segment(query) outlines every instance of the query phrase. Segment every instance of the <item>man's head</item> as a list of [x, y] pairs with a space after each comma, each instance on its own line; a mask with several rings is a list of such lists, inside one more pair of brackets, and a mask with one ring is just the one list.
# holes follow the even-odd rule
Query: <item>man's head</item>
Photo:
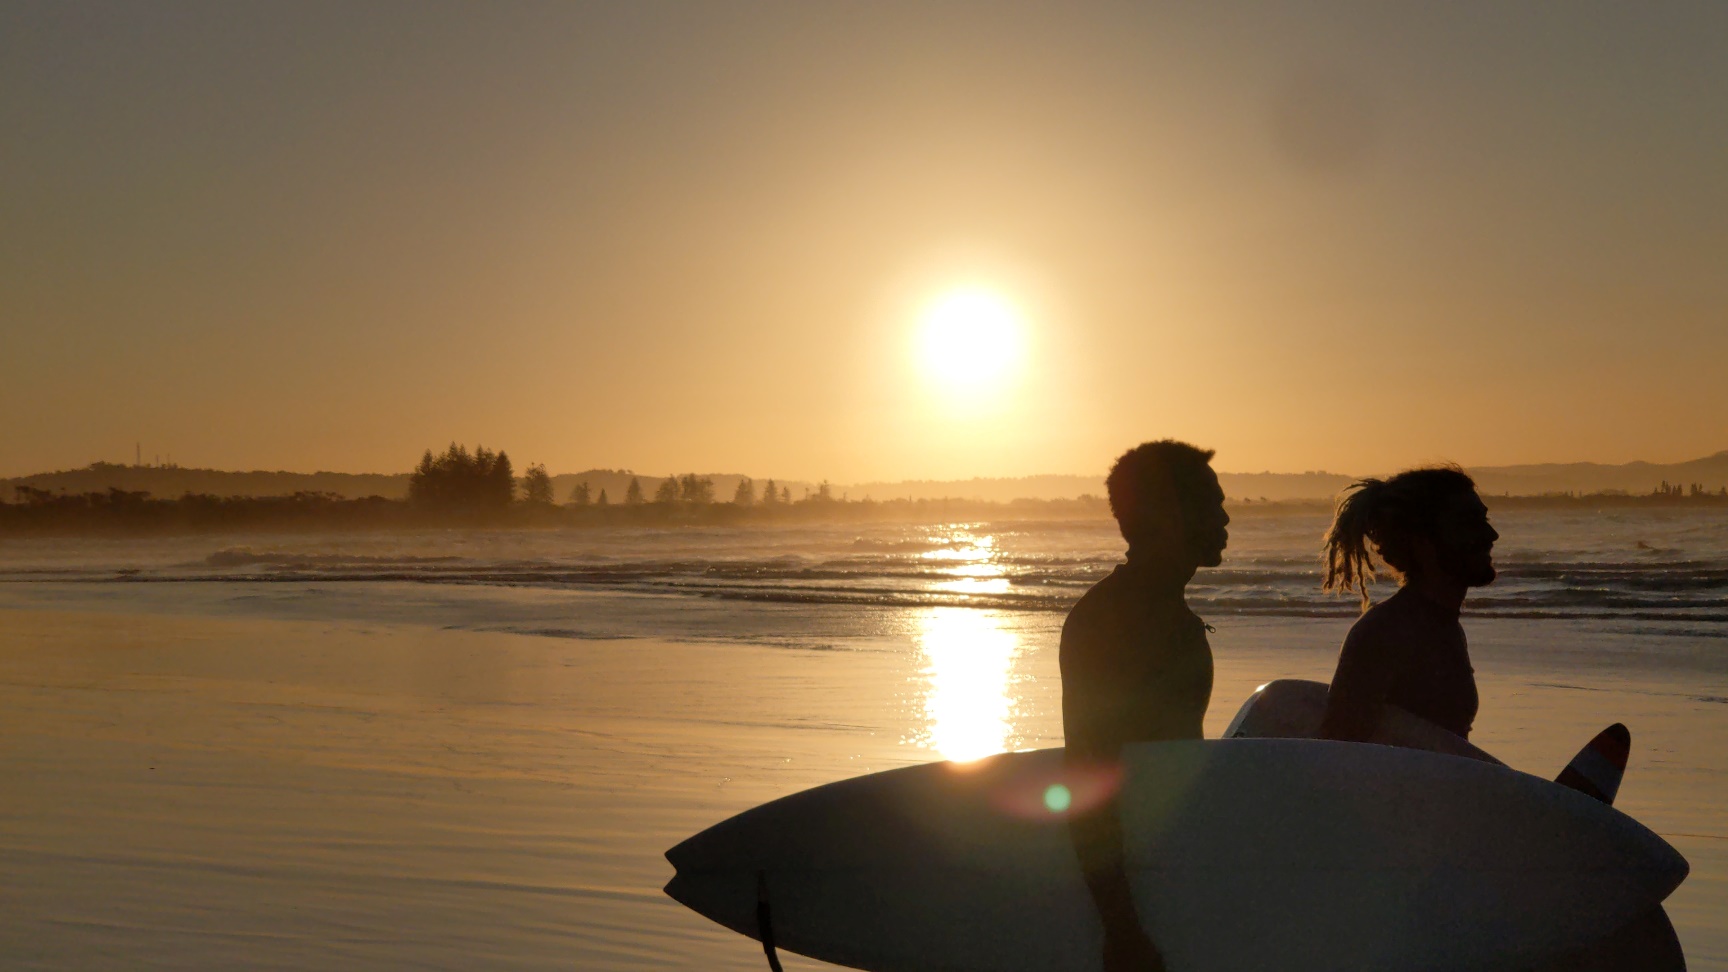
[[1177, 558], [1192, 566], [1215, 566], [1221, 563], [1229, 519], [1223, 508], [1224, 495], [1209, 462], [1214, 453], [1183, 442], [1162, 440], [1142, 444], [1127, 451], [1114, 463], [1106, 482], [1111, 509], [1130, 547]]
[[1338, 507], [1333, 524], [1325, 540], [1328, 565], [1326, 589], [1359, 590], [1366, 605], [1366, 586], [1375, 573], [1368, 545], [1404, 582], [1424, 573], [1438, 575], [1465, 588], [1490, 584], [1496, 577], [1491, 548], [1499, 536], [1488, 520], [1487, 510], [1468, 475], [1453, 465], [1406, 470], [1386, 480], [1366, 479], [1353, 485]]

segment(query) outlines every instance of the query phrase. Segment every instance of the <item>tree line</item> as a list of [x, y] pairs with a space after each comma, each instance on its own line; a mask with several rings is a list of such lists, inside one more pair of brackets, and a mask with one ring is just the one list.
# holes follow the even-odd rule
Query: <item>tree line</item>
[[[660, 482], [651, 501], [647, 497], [638, 476], [631, 476], [621, 503], [626, 506], [642, 506], [650, 503], [662, 506], [705, 506], [717, 503], [714, 481], [709, 477], [688, 473], [671, 475]], [[789, 505], [793, 503], [790, 487], [778, 485], [773, 479], [766, 480], [758, 495], [758, 487], [750, 477], [743, 477], [737, 484], [730, 501], [733, 506], [741, 507]], [[605, 489], [596, 490], [584, 479], [572, 488], [568, 501], [572, 507], [609, 506], [612, 502]], [[832, 498], [831, 488], [824, 482], [810, 500], [825, 501]], [[548, 478], [545, 489], [549, 497], [551, 486]]]
[[[452, 443], [440, 454], [427, 449], [410, 478], [407, 501], [418, 509], [477, 512], [502, 510], [517, 502], [540, 508], [555, 505], [553, 481], [542, 464], [529, 465], [519, 479], [514, 476], [512, 462], [503, 450], [493, 451], [480, 444], [472, 452], [463, 444]], [[658, 484], [650, 501], [638, 477], [632, 475], [621, 501], [623, 506], [702, 507], [718, 502], [713, 478], [687, 473], [670, 475]], [[737, 483], [729, 503], [739, 507], [792, 505], [791, 488], [768, 478], [760, 487], [748, 476]], [[604, 487], [596, 491], [586, 479], [573, 486], [567, 504], [574, 507], [609, 506], [614, 504]], [[831, 485], [825, 481], [802, 502], [834, 502]]]

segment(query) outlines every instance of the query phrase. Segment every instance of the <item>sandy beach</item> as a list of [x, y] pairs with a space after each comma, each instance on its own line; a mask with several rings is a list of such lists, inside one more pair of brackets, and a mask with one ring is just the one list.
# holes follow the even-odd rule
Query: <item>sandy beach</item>
[[[1013, 749], [1060, 745], [1055, 643], [1060, 615], [883, 611], [875, 635], [819, 647], [692, 639], [541, 637], [392, 622], [206, 616], [164, 609], [28, 609], [14, 601], [0, 616], [0, 858], [11, 877], [0, 894], [0, 950], [13, 968], [146, 968], [755, 969], [763, 966], [755, 944], [710, 924], [663, 897], [664, 849], [690, 833], [757, 803], [829, 780], [940, 757], [940, 751], [1006, 738]], [[1494, 621], [1472, 627], [1484, 703], [1475, 739], [1516, 766], [1551, 775], [1592, 732], [1617, 719], [1634, 728], [1634, 755], [1618, 805], [1664, 835], [1692, 861], [1692, 875], [1668, 904], [1693, 970], [1728, 969], [1728, 679], [1720, 666], [1664, 669], [1585, 623]], [[1276, 676], [1327, 677], [1343, 621], [1245, 619], [1217, 623], [1218, 678], [1207, 730], [1215, 735], [1254, 685]], [[997, 676], [985, 678], [940, 656], [944, 635], [1001, 647]], [[1534, 637], [1568, 645], [1542, 654], [1540, 669], [1520, 658]]]

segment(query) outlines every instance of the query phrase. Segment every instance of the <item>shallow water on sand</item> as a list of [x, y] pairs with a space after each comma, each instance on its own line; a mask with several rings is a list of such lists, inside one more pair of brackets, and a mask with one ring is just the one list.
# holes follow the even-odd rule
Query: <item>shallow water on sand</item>
[[[503, 577], [498, 544], [553, 544], [538, 536], [490, 544], [489, 579], [303, 575], [218, 577], [206, 563], [224, 542], [203, 539], [65, 552], [50, 566], [41, 548], [0, 552], [0, 666], [0, 860], [11, 878], [0, 891], [0, 956], [20, 968], [571, 968], [610, 970], [762, 968], [758, 947], [676, 906], [658, 891], [671, 874], [660, 853], [686, 835], [760, 802], [826, 781], [914, 762], [1060, 744], [1057, 610], [1006, 610], [990, 599], [863, 604], [828, 598], [753, 600], [607, 583], [516, 581]], [[1618, 805], [1668, 838], [1692, 861], [1692, 875], [1668, 904], [1694, 969], [1728, 969], [1728, 665], [1718, 624], [1635, 609], [1610, 617], [1467, 617], [1484, 702], [1474, 739], [1518, 767], [1551, 776], [1591, 734], [1615, 719], [1632, 727], [1635, 749]], [[1218, 680], [1207, 729], [1215, 735], [1254, 686], [1273, 677], [1327, 678], [1349, 614], [1257, 613], [1212, 611]], [[157, 574], [155, 583], [113, 582], [117, 568]]]

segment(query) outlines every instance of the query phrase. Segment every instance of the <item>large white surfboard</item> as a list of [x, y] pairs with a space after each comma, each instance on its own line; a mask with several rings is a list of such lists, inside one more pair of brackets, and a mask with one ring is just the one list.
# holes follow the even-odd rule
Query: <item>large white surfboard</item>
[[[1515, 968], [1581, 945], [1657, 906], [1688, 873], [1684, 859], [1657, 835], [1597, 800], [1542, 779], [1478, 760], [1374, 745], [1289, 738], [1135, 744], [1124, 751], [1120, 784], [1127, 867], [1143, 924], [1174, 970], [1413, 970]], [[747, 811], [691, 838], [666, 853], [677, 873], [665, 891], [692, 909], [743, 934], [760, 937], [761, 898], [780, 948], [877, 972], [1082, 970], [1099, 968], [1100, 929], [1068, 838], [1062, 794], [1079, 804], [1097, 798], [1110, 780], [1069, 775], [1060, 749], [997, 756], [971, 764], [935, 763], [820, 786]]]

